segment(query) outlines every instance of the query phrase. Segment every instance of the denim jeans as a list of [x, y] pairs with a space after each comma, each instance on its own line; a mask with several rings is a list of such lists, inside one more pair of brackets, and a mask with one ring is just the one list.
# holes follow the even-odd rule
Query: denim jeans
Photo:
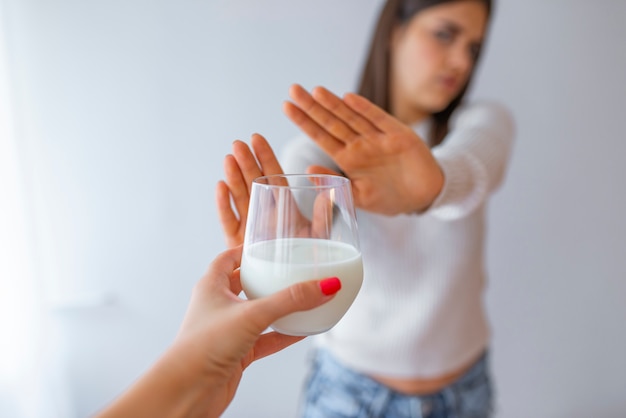
[[492, 387], [488, 372], [488, 361], [486, 353], [462, 376], [454, 383], [433, 394], [416, 396], [399, 393], [366, 376], [347, 368], [341, 364], [327, 351], [318, 350], [315, 356], [312, 369], [308, 377], [299, 413], [301, 418], [486, 418], [492, 417]]

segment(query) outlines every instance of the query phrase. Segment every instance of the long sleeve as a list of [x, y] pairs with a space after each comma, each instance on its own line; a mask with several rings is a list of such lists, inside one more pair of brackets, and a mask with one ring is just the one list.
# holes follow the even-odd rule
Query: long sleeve
[[313, 140], [303, 134], [289, 141], [280, 154], [279, 160], [283, 169], [286, 174], [300, 174], [305, 173], [307, 168], [312, 165], [318, 165], [335, 170], [340, 170], [336, 164]]
[[[364, 267], [364, 278], [361, 290], [349, 311], [334, 328], [314, 339], [317, 345], [329, 350], [344, 364], [363, 373], [424, 378], [444, 375], [458, 369], [477, 357], [489, 344], [489, 326], [483, 304], [483, 293], [486, 281], [484, 258], [485, 204], [491, 191], [495, 190], [503, 179], [512, 146], [514, 129], [511, 116], [506, 109], [494, 104], [476, 104], [457, 109], [450, 124], [451, 129], [443, 144], [432, 149], [445, 175], [445, 185], [433, 205], [423, 214], [382, 215], [357, 209], [360, 241]], [[283, 167], [287, 173], [301, 173], [314, 164], [337, 170], [336, 164], [310, 139], [303, 135], [288, 143], [281, 154]], [[414, 127], [419, 136], [427, 140], [431, 121], [427, 119]]]
[[456, 119], [452, 120], [450, 132], [441, 145], [433, 149], [433, 154], [438, 161], [444, 173], [445, 181], [442, 191], [426, 213], [442, 219], [457, 219], [470, 213], [485, 202], [489, 196], [502, 182], [513, 144], [514, 128], [513, 118], [505, 107], [492, 103], [479, 103], [460, 110]]

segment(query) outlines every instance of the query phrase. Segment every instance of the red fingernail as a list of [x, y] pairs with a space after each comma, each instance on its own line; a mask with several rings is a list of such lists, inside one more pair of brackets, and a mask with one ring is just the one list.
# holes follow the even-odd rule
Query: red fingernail
[[341, 288], [341, 281], [336, 276], [331, 278], [327, 278], [320, 281], [319, 284], [321, 290], [324, 295], [332, 295], [338, 292]]

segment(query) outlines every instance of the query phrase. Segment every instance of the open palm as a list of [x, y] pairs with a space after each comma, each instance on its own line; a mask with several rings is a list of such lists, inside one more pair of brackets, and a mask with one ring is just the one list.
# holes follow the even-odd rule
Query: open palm
[[[219, 218], [226, 238], [227, 246], [231, 248], [240, 245], [244, 242], [245, 231], [253, 180], [259, 177], [284, 173], [271, 147], [265, 138], [258, 134], [254, 134], [251, 139], [251, 148], [241, 141], [234, 141], [233, 146], [233, 155], [227, 155], [224, 161], [225, 180], [219, 182], [216, 191], [216, 199]], [[299, 211], [298, 206], [294, 199], [293, 204], [283, 206], [291, 208], [289, 219], [296, 220], [291, 224], [294, 229], [291, 236], [298, 237], [329, 238], [334, 214], [334, 207], [333, 200], [329, 193], [320, 193], [316, 197], [313, 208], [312, 218], [309, 219]], [[268, 230], [273, 230], [279, 221], [277, 217], [279, 213], [278, 208], [274, 207], [263, 208], [268, 216], [264, 219], [269, 225]], [[268, 179], [271, 183], [276, 182], [280, 185], [287, 186], [285, 177], [278, 177], [274, 179]]]
[[[285, 102], [284, 113], [325, 151], [351, 180], [356, 206], [369, 211], [390, 215], [422, 211], [430, 205], [443, 187], [443, 174], [429, 148], [412, 129], [362, 97], [355, 94], [348, 94], [342, 99], [322, 87], [315, 88], [311, 94], [297, 84], [290, 88], [291, 102]], [[310, 173], [335, 173], [325, 167], [314, 166], [309, 168]]]

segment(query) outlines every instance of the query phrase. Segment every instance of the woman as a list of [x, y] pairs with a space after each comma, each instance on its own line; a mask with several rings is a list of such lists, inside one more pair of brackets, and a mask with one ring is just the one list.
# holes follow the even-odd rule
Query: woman
[[[492, 7], [490, 0], [390, 0], [385, 4], [377, 26], [359, 88], [359, 95], [347, 94], [341, 99], [320, 86], [310, 93], [296, 84], [290, 90], [291, 101], [284, 104], [285, 113], [306, 135], [288, 144], [281, 161], [286, 173], [302, 172], [340, 174], [351, 178], [357, 208], [365, 273], [362, 290], [347, 314], [334, 329], [316, 338], [317, 346], [313, 369], [308, 379], [301, 412], [302, 417], [491, 417], [492, 393], [487, 361], [489, 332], [482, 299], [486, 276], [484, 266], [485, 209], [489, 197], [502, 181], [512, 145], [514, 124], [505, 108], [493, 103], [464, 104], [463, 99], [484, 42]], [[218, 203], [226, 236], [232, 246], [240, 242], [245, 218], [246, 186], [255, 175], [270, 174], [281, 170], [262, 137], [253, 137], [252, 146], [256, 156], [241, 143], [235, 144], [234, 155], [226, 158], [226, 183], [218, 187]], [[232, 195], [241, 218], [236, 217], [227, 200]]]

